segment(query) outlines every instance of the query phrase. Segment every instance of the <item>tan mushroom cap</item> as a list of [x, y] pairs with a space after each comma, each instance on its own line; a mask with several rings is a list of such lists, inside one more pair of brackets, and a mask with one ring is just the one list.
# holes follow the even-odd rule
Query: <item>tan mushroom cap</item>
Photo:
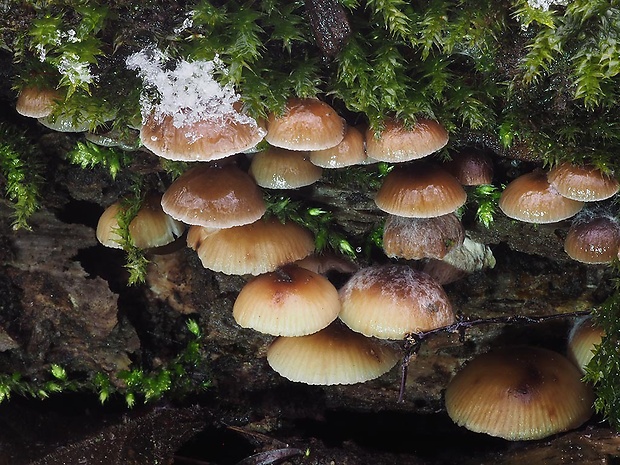
[[572, 200], [561, 195], [549, 183], [546, 175], [543, 171], [537, 170], [518, 177], [508, 184], [502, 193], [499, 202], [499, 206], [506, 216], [518, 220], [531, 223], [553, 223], [567, 219], [573, 216], [583, 208], [583, 202]]
[[[161, 194], [150, 194], [145, 199], [139, 211], [129, 225], [129, 232], [134, 245], [139, 248], [144, 249], [159, 247], [166, 245], [172, 242], [184, 232], [185, 226], [172, 218], [163, 211], [160, 204]], [[121, 202], [115, 202], [106, 209], [99, 219], [96, 231], [97, 238], [102, 245], [113, 248], [121, 248], [121, 238], [118, 233], [118, 221], [117, 216], [123, 208]]]
[[542, 438], [578, 427], [591, 417], [594, 396], [590, 387], [580, 381], [581, 373], [571, 362], [562, 355], [546, 349], [522, 346], [495, 350], [475, 358], [453, 378], [446, 389], [445, 403], [448, 414], [455, 423], [470, 430], [510, 440], [532, 440]]
[[387, 120], [379, 137], [375, 137], [374, 129], [370, 128], [366, 129], [366, 148], [367, 156], [375, 160], [396, 163], [409, 161], [425, 157], [443, 148], [448, 143], [448, 133], [437, 121], [425, 119], [419, 119], [411, 129], [407, 129], [402, 122], [394, 120]]
[[314, 333], [324, 328], [337, 318], [340, 308], [338, 292], [332, 283], [321, 275], [294, 265], [287, 265], [275, 271], [255, 277], [242, 288], [233, 306], [233, 315], [235, 320], [241, 327], [254, 329], [262, 333], [278, 336], [302, 336]]
[[616, 178], [605, 174], [601, 171], [592, 166], [580, 166], [567, 163], [562, 163], [551, 169], [547, 176], [550, 184], [563, 196], [574, 200], [588, 202], [603, 200], [611, 197], [617, 193], [620, 187], [620, 184]]
[[261, 219], [251, 224], [224, 229], [215, 229], [193, 226], [189, 229], [187, 240], [189, 246], [196, 251], [204, 267], [211, 270], [233, 275], [241, 275], [248, 274], [257, 275], [273, 271], [286, 264], [302, 259], [314, 251], [314, 240], [310, 231], [292, 222], [282, 223], [275, 219]]
[[33, 87], [24, 87], [20, 92], [16, 104], [16, 111], [21, 115], [34, 118], [40, 118], [47, 117], [52, 111], [57, 101], [62, 100], [63, 96], [55, 89]]
[[426, 218], [442, 216], [455, 211], [465, 203], [467, 194], [457, 179], [438, 166], [426, 163], [417, 163], [406, 166], [397, 166], [386, 176], [375, 198], [375, 202], [378, 208], [386, 212], [397, 216], [408, 217]]
[[279, 337], [273, 341], [267, 352], [267, 361], [272, 368], [282, 376], [292, 381], [313, 385], [327, 385], [354, 384], [374, 379], [389, 371], [400, 359], [397, 351], [377, 340], [368, 338], [353, 332], [339, 324], [333, 324], [312, 335], [297, 337]]
[[259, 186], [272, 189], [293, 189], [313, 184], [322, 177], [322, 169], [310, 162], [308, 151], [293, 151], [275, 147], [271, 147], [263, 151], [254, 154], [252, 160], [249, 172]]
[[460, 153], [454, 154], [451, 160], [441, 166], [458, 179], [461, 184], [467, 186], [474, 186], [478, 185], [491, 184], [493, 179], [493, 165], [490, 158], [485, 154], [481, 152], [473, 150], [468, 150]]
[[403, 339], [407, 334], [434, 329], [451, 324], [455, 321], [452, 306], [443, 288], [428, 275], [405, 265], [390, 265], [364, 267], [353, 275], [339, 291], [342, 307], [339, 317], [351, 329], [362, 334], [383, 339]]
[[356, 128], [352, 126], [347, 126], [343, 140], [335, 147], [322, 150], [318, 150], [309, 152], [311, 162], [315, 165], [324, 168], [338, 168], [362, 164], [367, 160], [365, 149], [365, 139], [363, 134]]
[[143, 144], [155, 154], [166, 159], [180, 161], [208, 161], [217, 160], [252, 148], [264, 138], [265, 131], [255, 120], [239, 113], [232, 113], [224, 116], [204, 119], [191, 123], [185, 123], [179, 127], [175, 126], [173, 116], [152, 114], [147, 117], [140, 131], [140, 137]]
[[594, 356], [595, 346], [599, 346], [604, 335], [604, 331], [600, 326], [596, 325], [591, 317], [585, 317], [575, 322], [570, 332], [568, 339], [568, 358], [580, 369], [582, 373], [585, 373], [585, 368]]
[[432, 218], [407, 218], [388, 214], [384, 227], [383, 236], [383, 249], [386, 255], [391, 258], [403, 258], [413, 260], [428, 258], [442, 259], [450, 250], [462, 244], [465, 237], [465, 231], [461, 222], [454, 213]]
[[174, 218], [188, 224], [216, 228], [226, 228], [251, 223], [262, 217], [266, 210], [266, 206], [260, 189], [249, 175], [234, 165], [216, 166], [198, 165], [185, 172], [171, 184], [162, 197], [162, 206], [165, 212]]
[[318, 99], [312, 98], [293, 98], [288, 101], [284, 113], [278, 117], [274, 114], [269, 115], [267, 123], [267, 134], [265, 138], [272, 146], [293, 150], [321, 150], [334, 147], [342, 141], [345, 131], [345, 122], [330, 105]]
[[564, 242], [564, 249], [571, 258], [580, 262], [590, 264], [598, 264], [609, 263], [619, 256], [620, 244], [620, 226], [616, 220], [606, 217], [596, 217], [583, 221], [575, 222], [570, 228]]

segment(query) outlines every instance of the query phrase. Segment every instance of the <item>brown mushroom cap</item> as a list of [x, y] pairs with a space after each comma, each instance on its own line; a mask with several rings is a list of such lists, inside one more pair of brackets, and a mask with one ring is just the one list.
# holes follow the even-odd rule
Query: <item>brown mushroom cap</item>
[[375, 202], [379, 209], [394, 215], [405, 217], [427, 218], [441, 216], [453, 212], [465, 203], [467, 194], [457, 179], [438, 166], [426, 163], [417, 163], [412, 165], [395, 167], [385, 178], [375, 198]]
[[620, 226], [616, 220], [606, 217], [596, 217], [583, 221], [578, 221], [572, 224], [568, 232], [564, 242], [564, 249], [570, 257], [582, 263], [595, 264], [609, 263], [617, 257], [620, 249]]
[[448, 143], [448, 133], [437, 121], [425, 119], [419, 119], [411, 129], [407, 129], [402, 122], [394, 120], [386, 120], [384, 128], [379, 137], [375, 137], [374, 131], [371, 127], [366, 130], [366, 148], [367, 156], [375, 160], [390, 162], [405, 162], [425, 157], [443, 148]]
[[351, 277], [339, 291], [342, 307], [339, 317], [350, 328], [367, 336], [372, 336], [384, 339], [403, 339], [407, 334], [429, 330], [452, 324], [455, 319], [451, 304], [443, 288], [425, 273], [415, 270], [408, 266], [391, 264], [380, 266], [371, 266], [361, 269]]
[[586, 367], [594, 356], [595, 346], [599, 346], [604, 335], [604, 331], [600, 326], [596, 325], [591, 317], [587, 317], [576, 321], [571, 330], [568, 339], [568, 357], [584, 374]]
[[310, 162], [308, 152], [302, 151], [292, 151], [275, 147], [271, 147], [263, 151], [254, 154], [252, 160], [249, 172], [255, 180], [258, 185], [265, 188], [278, 189], [293, 189], [313, 184], [322, 176], [322, 169]]
[[233, 306], [233, 315], [237, 323], [244, 328], [251, 328], [260, 332], [277, 336], [302, 336], [314, 333], [324, 328], [337, 318], [340, 308], [338, 292], [331, 282], [321, 275], [294, 265], [289, 265], [275, 271], [258, 276], [248, 282], [241, 290]]
[[193, 225], [189, 230], [187, 238], [188, 245], [196, 251], [204, 267], [212, 270], [234, 275], [241, 275], [248, 274], [257, 275], [273, 271], [279, 267], [303, 258], [314, 251], [314, 240], [311, 233], [304, 228], [292, 222], [282, 223], [275, 219], [261, 219], [251, 224], [224, 229], [211, 229]]
[[249, 175], [234, 165], [216, 166], [198, 165], [185, 172], [167, 189], [162, 198], [162, 206], [165, 212], [174, 218], [188, 224], [216, 228], [226, 228], [251, 223], [262, 217], [266, 210], [265, 204], [261, 190]]
[[[140, 209], [129, 225], [129, 232], [134, 245], [139, 248], [144, 249], [159, 247], [166, 245], [172, 242], [184, 232], [185, 226], [172, 218], [163, 211], [160, 204], [161, 194], [150, 194], [145, 199]], [[117, 216], [123, 207], [121, 202], [115, 202], [106, 209], [99, 219], [96, 231], [97, 238], [102, 245], [113, 248], [121, 248], [121, 238], [117, 232], [119, 226]]]
[[293, 98], [288, 101], [284, 113], [278, 117], [274, 114], [269, 115], [267, 123], [267, 134], [265, 138], [271, 145], [291, 150], [321, 150], [334, 147], [342, 141], [345, 131], [345, 122], [329, 104], [314, 98]]
[[383, 249], [387, 256], [391, 258], [419, 259], [428, 258], [442, 259], [451, 249], [462, 244], [465, 237], [465, 231], [461, 222], [453, 213], [433, 218], [408, 218], [389, 215], [384, 225], [383, 238]]
[[490, 158], [482, 152], [471, 150], [454, 154], [451, 160], [443, 164], [442, 167], [451, 174], [458, 179], [461, 184], [467, 186], [474, 186], [478, 185], [491, 184], [493, 179], [493, 165]]
[[594, 396], [590, 387], [580, 381], [580, 371], [565, 357], [546, 349], [522, 346], [495, 350], [475, 358], [453, 378], [446, 389], [445, 402], [448, 414], [455, 423], [470, 430], [504, 438], [510, 440], [530, 440], [542, 438], [578, 427], [591, 417]]
[[62, 95], [57, 90], [53, 89], [33, 87], [25, 87], [20, 92], [16, 104], [16, 111], [21, 115], [34, 118], [40, 118], [47, 117], [52, 111], [57, 101], [62, 100]]
[[504, 190], [499, 201], [499, 207], [508, 217], [530, 223], [553, 223], [564, 220], [573, 216], [580, 211], [583, 206], [583, 202], [572, 200], [560, 195], [549, 183], [546, 175], [543, 171], [538, 170], [523, 175], [510, 182]]
[[267, 362], [278, 373], [291, 381], [314, 385], [331, 385], [360, 383], [376, 378], [389, 371], [400, 359], [397, 351], [386, 345], [353, 332], [339, 324], [333, 324], [318, 332], [310, 335], [298, 337], [279, 337], [273, 341], [267, 352]]
[[361, 164], [366, 161], [365, 142], [364, 135], [356, 128], [352, 126], [347, 126], [343, 140], [336, 146], [328, 149], [312, 151], [309, 153], [311, 162], [315, 165], [324, 168], [338, 168]]
[[264, 138], [265, 130], [253, 119], [235, 112], [221, 117], [216, 117], [185, 123], [177, 127], [174, 123], [174, 117], [170, 115], [160, 115], [150, 114], [146, 119], [140, 130], [140, 137], [143, 144], [154, 153], [163, 158], [180, 161], [206, 161], [217, 160], [243, 151], [252, 148]]
[[588, 202], [603, 200], [613, 196], [619, 191], [620, 184], [616, 178], [605, 174], [601, 171], [592, 166], [580, 166], [567, 163], [562, 163], [551, 169], [547, 176], [550, 184], [563, 196], [574, 200]]

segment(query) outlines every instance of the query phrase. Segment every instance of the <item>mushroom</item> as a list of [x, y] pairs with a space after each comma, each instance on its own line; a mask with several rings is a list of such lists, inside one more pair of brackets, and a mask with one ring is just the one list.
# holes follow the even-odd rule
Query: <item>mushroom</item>
[[564, 220], [573, 216], [583, 208], [583, 202], [569, 199], [563, 196], [548, 182], [546, 174], [541, 169], [518, 177], [508, 184], [502, 193], [499, 202], [499, 206], [506, 216], [518, 220], [531, 223], [554, 223]]
[[312, 385], [332, 385], [360, 383], [379, 377], [390, 370], [399, 361], [399, 352], [377, 340], [364, 337], [335, 322], [323, 330], [310, 335], [298, 337], [277, 337], [267, 350], [267, 360], [272, 369], [289, 380]]
[[20, 92], [16, 104], [16, 111], [21, 115], [34, 118], [41, 118], [49, 116], [58, 101], [64, 98], [57, 90], [48, 88], [42, 88], [34, 86], [29, 86], [23, 88]]
[[[146, 249], [164, 246], [172, 242], [184, 232], [186, 226], [172, 218], [163, 211], [160, 204], [161, 194], [148, 194], [144, 200], [140, 209], [129, 225], [129, 233], [134, 245], [139, 248]], [[114, 248], [122, 248], [121, 239], [118, 233], [118, 214], [124, 209], [120, 201], [109, 206], [100, 217], [96, 231], [97, 240], [104, 246]]]
[[366, 148], [367, 156], [375, 160], [397, 163], [423, 158], [443, 148], [448, 143], [448, 134], [444, 127], [434, 120], [418, 119], [415, 125], [410, 129], [406, 128], [402, 122], [389, 118], [385, 123], [384, 127], [379, 136], [375, 136], [373, 128], [366, 129]]
[[453, 213], [433, 218], [408, 218], [391, 215], [389, 214], [384, 226], [383, 237], [383, 249], [387, 256], [391, 258], [419, 259], [428, 258], [442, 259], [450, 250], [462, 244], [465, 237], [465, 231], [461, 222]]
[[569, 334], [568, 341], [568, 358], [580, 369], [582, 373], [585, 373], [585, 369], [593, 357], [596, 348], [601, 342], [604, 335], [604, 330], [594, 322], [591, 316], [587, 316], [576, 321]]
[[233, 275], [241, 275], [248, 274], [257, 275], [274, 271], [279, 267], [303, 258], [310, 254], [314, 251], [314, 240], [311, 232], [293, 222], [281, 223], [275, 218], [261, 219], [251, 224], [223, 229], [217, 229], [193, 226], [189, 229], [187, 240], [188, 245], [196, 251], [204, 267], [211, 270]]
[[423, 162], [405, 166], [398, 166], [388, 173], [375, 198], [375, 202], [378, 208], [388, 213], [398, 216], [424, 218], [436, 217], [452, 213], [465, 203], [467, 194], [457, 179], [441, 168], [435, 165]]
[[619, 256], [620, 244], [620, 226], [616, 220], [605, 216], [601, 216], [584, 220], [576, 221], [571, 225], [564, 242], [564, 249], [571, 258], [580, 262], [590, 264], [598, 264], [609, 263]]
[[267, 121], [267, 134], [265, 138], [272, 146], [293, 150], [321, 150], [334, 147], [342, 141], [345, 131], [345, 122], [330, 105], [316, 98], [290, 98], [282, 115], [270, 114]]
[[235, 320], [241, 327], [254, 329], [262, 333], [278, 336], [302, 336], [314, 333], [324, 328], [337, 318], [340, 308], [338, 292], [331, 282], [321, 275], [294, 265], [287, 265], [275, 271], [260, 275], [249, 281], [241, 290], [233, 306], [233, 315]]
[[470, 150], [455, 154], [450, 161], [443, 163], [442, 167], [459, 180], [460, 183], [465, 186], [474, 186], [478, 185], [491, 184], [493, 179], [493, 165], [490, 158], [484, 153], [470, 149]]
[[265, 131], [253, 118], [234, 111], [227, 114], [201, 118], [196, 121], [185, 121], [181, 124], [175, 123], [174, 115], [152, 113], [147, 116], [140, 130], [140, 137], [143, 144], [155, 154], [165, 159], [181, 161], [209, 161], [221, 159], [254, 147], [264, 138]]
[[334, 147], [322, 150], [318, 150], [309, 152], [311, 162], [315, 165], [324, 168], [338, 168], [361, 164], [366, 161], [365, 142], [364, 135], [356, 128], [352, 126], [347, 126], [343, 140], [339, 144]]
[[473, 359], [449, 382], [445, 394], [445, 404], [448, 415], [457, 424], [475, 432], [484, 433], [510, 440], [532, 440], [542, 438], [578, 427], [591, 417], [594, 397], [591, 387], [581, 382], [579, 370], [565, 357], [548, 349], [524, 346], [519, 346], [494, 350]]
[[588, 202], [603, 200], [611, 197], [617, 193], [620, 187], [620, 184], [617, 179], [604, 173], [600, 170], [590, 165], [580, 166], [569, 163], [562, 163], [551, 169], [547, 176], [549, 183], [563, 196], [574, 200]]
[[342, 308], [339, 317], [349, 328], [364, 335], [387, 339], [404, 339], [407, 334], [429, 330], [452, 324], [455, 318], [451, 304], [443, 288], [428, 275], [405, 265], [390, 264], [369, 266], [361, 269], [350, 278], [339, 291]]
[[174, 218], [185, 223], [213, 228], [227, 228], [251, 223], [262, 217], [266, 210], [266, 206], [260, 189], [249, 175], [234, 165], [217, 166], [205, 165], [198, 165], [185, 172], [172, 183], [162, 197], [162, 206], [165, 212]]
[[310, 162], [308, 152], [302, 151], [293, 151], [275, 147], [271, 147], [253, 155], [249, 172], [255, 180], [258, 185], [265, 188], [278, 189], [293, 189], [313, 184], [322, 176], [322, 169]]

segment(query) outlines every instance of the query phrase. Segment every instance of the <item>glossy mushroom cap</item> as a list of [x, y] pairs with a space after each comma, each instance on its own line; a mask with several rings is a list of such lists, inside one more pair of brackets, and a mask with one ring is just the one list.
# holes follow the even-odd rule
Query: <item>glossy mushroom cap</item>
[[234, 112], [223, 116], [199, 120], [194, 122], [186, 122], [177, 127], [173, 115], [158, 115], [152, 114], [147, 117], [140, 131], [140, 137], [143, 144], [155, 154], [165, 159], [181, 161], [208, 161], [217, 160], [252, 148], [264, 138], [265, 130], [253, 119], [240, 113]]
[[338, 168], [361, 164], [366, 161], [365, 142], [364, 135], [356, 128], [352, 126], [347, 126], [343, 140], [335, 147], [322, 150], [318, 150], [309, 152], [311, 162], [315, 165], [324, 168]]
[[555, 223], [572, 217], [582, 209], [583, 202], [572, 200], [560, 195], [555, 188], [550, 185], [545, 172], [538, 170], [518, 177], [508, 184], [500, 197], [499, 206], [506, 216], [518, 220], [531, 223]]
[[374, 130], [368, 128], [366, 132], [366, 146], [367, 156], [375, 160], [397, 163], [423, 158], [443, 148], [448, 143], [448, 133], [437, 121], [425, 119], [419, 119], [411, 129], [407, 129], [402, 122], [394, 120], [386, 120], [384, 128], [379, 137], [375, 137]]
[[510, 440], [531, 440], [543, 438], [561, 432], [576, 428], [589, 419], [592, 414], [594, 396], [590, 387], [580, 381], [581, 373], [568, 359], [561, 355], [546, 349], [522, 346], [495, 350], [475, 358], [453, 378], [447, 387], [445, 395], [445, 403], [448, 414], [455, 423], [475, 432], [480, 432]]
[[304, 228], [290, 221], [284, 224], [275, 219], [261, 219], [251, 224], [224, 229], [211, 229], [193, 225], [188, 232], [187, 241], [188, 245], [197, 252], [202, 263], [205, 268], [233, 275], [241, 275], [248, 274], [257, 275], [274, 271], [281, 266], [302, 259], [314, 251], [314, 240], [312, 234]]
[[337, 318], [340, 308], [338, 292], [331, 282], [321, 275], [294, 265], [288, 265], [280, 269], [255, 277], [242, 288], [233, 306], [233, 315], [235, 320], [241, 327], [254, 329], [260, 332], [276, 336], [302, 336], [314, 333], [324, 328]]
[[620, 187], [620, 184], [617, 179], [604, 173], [592, 166], [580, 166], [567, 163], [562, 163], [551, 169], [547, 176], [550, 184], [563, 196], [574, 200], [588, 202], [603, 200], [611, 197], [617, 193]]
[[312, 98], [293, 98], [288, 101], [284, 113], [279, 116], [273, 114], [269, 115], [267, 123], [267, 134], [265, 138], [272, 146], [293, 150], [321, 150], [334, 147], [342, 141], [345, 131], [345, 122], [330, 105], [320, 100]]
[[47, 117], [52, 111], [57, 101], [63, 98], [61, 94], [57, 90], [34, 87], [25, 87], [20, 92], [16, 104], [16, 111], [21, 115], [34, 118], [40, 118]]
[[606, 217], [596, 217], [583, 221], [579, 221], [572, 224], [568, 232], [564, 242], [564, 249], [571, 258], [580, 262], [590, 264], [600, 264], [612, 262], [618, 255], [620, 248], [620, 226], [616, 220]]
[[339, 324], [333, 324], [312, 335], [297, 337], [279, 337], [273, 341], [267, 352], [267, 361], [272, 368], [282, 376], [292, 381], [313, 385], [329, 385], [352, 384], [363, 382], [376, 378], [389, 371], [399, 360], [398, 352], [374, 339], [367, 338], [358, 333], [353, 332]]
[[398, 216], [407, 217], [428, 218], [441, 216], [453, 212], [465, 203], [467, 194], [457, 179], [438, 166], [426, 163], [418, 163], [408, 166], [396, 167], [386, 176], [381, 187], [376, 195], [375, 202], [378, 208], [388, 213]]
[[313, 184], [322, 177], [322, 169], [310, 162], [308, 152], [302, 151], [292, 151], [275, 147], [271, 147], [263, 151], [254, 154], [252, 160], [249, 172], [259, 186], [272, 189], [293, 189]]
[[493, 165], [490, 158], [482, 152], [471, 150], [454, 154], [451, 160], [443, 164], [442, 167], [459, 180], [462, 185], [469, 186], [474, 186], [478, 185], [491, 184], [493, 179]]
[[372, 336], [384, 339], [403, 339], [407, 334], [429, 330], [452, 324], [455, 319], [452, 306], [443, 288], [425, 273], [415, 270], [407, 265], [392, 265], [372, 266], [361, 269], [351, 277], [339, 291], [342, 307], [339, 317], [348, 327], [367, 336]]
[[[142, 249], [160, 247], [171, 243], [184, 232], [185, 226], [172, 218], [163, 211], [160, 204], [161, 194], [150, 194], [145, 199], [139, 211], [129, 225], [129, 233], [135, 246]], [[99, 219], [96, 232], [97, 238], [102, 245], [113, 248], [121, 248], [121, 238], [117, 232], [119, 226], [117, 216], [123, 208], [121, 202], [116, 202], [108, 207]]]
[[428, 258], [442, 259], [450, 250], [462, 244], [465, 237], [465, 231], [461, 222], [453, 213], [433, 218], [408, 218], [389, 215], [384, 225], [383, 240], [383, 250], [389, 258], [403, 258], [413, 260]]
[[188, 224], [197, 225], [214, 228], [227, 228], [251, 223], [262, 217], [266, 210], [265, 204], [261, 190], [249, 175], [234, 165], [219, 166], [198, 165], [185, 172], [171, 184], [162, 197], [162, 206], [165, 212], [174, 218]]
[[600, 326], [596, 325], [591, 317], [587, 317], [576, 321], [570, 332], [568, 339], [568, 357], [584, 374], [586, 367], [594, 356], [595, 346], [599, 346], [604, 335], [604, 331]]

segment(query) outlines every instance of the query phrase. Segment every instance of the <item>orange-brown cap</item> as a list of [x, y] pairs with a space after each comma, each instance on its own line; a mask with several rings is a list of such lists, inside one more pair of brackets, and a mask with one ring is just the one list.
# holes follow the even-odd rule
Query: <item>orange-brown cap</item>
[[481, 152], [473, 150], [468, 150], [453, 155], [452, 159], [442, 165], [448, 172], [457, 178], [462, 185], [471, 186], [487, 184], [491, 184], [493, 179], [493, 165], [490, 158], [485, 154]]
[[268, 149], [254, 154], [252, 160], [249, 172], [255, 180], [258, 185], [265, 188], [278, 189], [293, 189], [313, 184], [322, 176], [322, 169], [310, 162], [308, 152], [302, 151], [295, 151], [274, 147], [269, 147]]
[[348, 327], [367, 336], [372, 336], [384, 339], [403, 339], [407, 334], [429, 330], [452, 324], [455, 319], [451, 303], [442, 287], [426, 274], [405, 265], [389, 265], [364, 267], [353, 275], [339, 291], [342, 307], [339, 317]]
[[321, 275], [294, 265], [287, 265], [275, 271], [258, 276], [249, 281], [241, 290], [233, 306], [233, 317], [240, 326], [276, 336], [302, 336], [314, 333], [324, 328], [337, 318], [340, 308], [338, 292], [332, 283]]
[[257, 275], [273, 271], [281, 266], [302, 259], [314, 251], [314, 240], [311, 233], [306, 229], [292, 222], [282, 223], [275, 219], [261, 219], [251, 224], [224, 229], [211, 229], [193, 225], [189, 230], [187, 240], [189, 246], [196, 251], [204, 267], [212, 270], [234, 275], [241, 275], [248, 274]]
[[604, 331], [599, 325], [595, 324], [591, 316], [577, 320], [571, 329], [568, 339], [568, 357], [584, 374], [586, 367], [594, 356], [595, 347], [600, 344], [604, 335]]
[[[184, 232], [185, 226], [172, 218], [163, 211], [160, 204], [161, 194], [150, 194], [145, 199], [140, 209], [129, 225], [129, 232], [134, 245], [139, 248], [144, 249], [159, 247], [166, 245], [172, 242]], [[107, 247], [116, 248], [121, 248], [121, 238], [118, 233], [118, 215], [122, 208], [122, 202], [115, 202], [106, 209], [99, 219], [96, 231], [96, 236], [100, 243]]]
[[312, 98], [290, 98], [283, 113], [280, 117], [274, 114], [269, 115], [267, 123], [267, 134], [265, 138], [271, 145], [291, 150], [321, 150], [336, 146], [343, 140], [345, 129], [345, 122], [330, 105], [318, 99]]
[[366, 162], [365, 142], [364, 135], [356, 128], [352, 126], [347, 126], [343, 140], [335, 147], [322, 150], [310, 151], [310, 161], [315, 165], [325, 168], [338, 168], [361, 164]]
[[461, 222], [454, 213], [432, 218], [410, 218], [388, 215], [384, 226], [383, 239], [383, 250], [389, 258], [402, 258], [416, 260], [426, 258], [442, 259], [451, 249], [462, 244], [465, 237], [465, 231]]
[[620, 244], [620, 226], [616, 220], [608, 217], [601, 216], [575, 222], [571, 225], [564, 242], [564, 249], [570, 257], [582, 263], [595, 264], [609, 263], [619, 256]]
[[395, 167], [385, 178], [381, 187], [376, 195], [375, 202], [379, 209], [397, 216], [424, 218], [441, 216], [453, 212], [465, 203], [467, 194], [458, 180], [441, 168], [435, 165], [426, 163], [416, 163], [411, 165]]
[[160, 115], [150, 114], [146, 119], [140, 130], [140, 137], [143, 144], [154, 153], [163, 158], [180, 161], [206, 161], [217, 160], [243, 151], [252, 148], [264, 138], [265, 131], [254, 119], [235, 112], [230, 114], [191, 122], [186, 122], [176, 127], [173, 115]]
[[265, 203], [260, 189], [249, 175], [234, 165], [217, 166], [203, 165], [198, 165], [185, 172], [173, 182], [163, 195], [162, 204], [164, 211], [174, 218], [185, 223], [215, 228], [226, 228], [251, 223], [262, 217], [266, 210]]
[[386, 120], [384, 129], [377, 138], [372, 128], [368, 128], [366, 132], [366, 146], [367, 156], [375, 160], [398, 163], [423, 158], [443, 148], [448, 143], [448, 133], [437, 121], [425, 119], [419, 119], [411, 129], [406, 128], [402, 122], [394, 120]]
[[561, 195], [574, 200], [587, 202], [603, 200], [613, 196], [618, 192], [620, 185], [617, 179], [604, 173], [598, 169], [592, 166], [580, 166], [569, 163], [563, 163], [552, 168], [548, 174], [548, 179], [550, 183]]
[[546, 349], [522, 346], [495, 350], [474, 359], [453, 378], [446, 389], [445, 402], [448, 414], [455, 423], [470, 430], [512, 440], [532, 440], [542, 438], [578, 427], [591, 417], [594, 396], [590, 387], [580, 381], [581, 373], [568, 359], [561, 355]]
[[31, 87], [25, 87], [20, 92], [16, 104], [16, 111], [21, 115], [34, 118], [41, 118], [49, 116], [53, 109], [57, 101], [62, 100], [62, 96], [60, 92], [54, 89]]
[[375, 339], [367, 338], [358, 333], [353, 332], [339, 324], [333, 324], [315, 334], [299, 337], [279, 337], [273, 341], [267, 352], [267, 362], [278, 373], [291, 381], [314, 385], [331, 385], [360, 383], [376, 378], [389, 371], [399, 360], [399, 352]]
[[583, 208], [583, 202], [572, 200], [560, 195], [554, 187], [549, 184], [546, 173], [540, 170], [536, 171], [519, 176], [507, 185], [499, 200], [499, 207], [508, 217], [530, 223], [552, 223], [564, 220], [573, 216]]

